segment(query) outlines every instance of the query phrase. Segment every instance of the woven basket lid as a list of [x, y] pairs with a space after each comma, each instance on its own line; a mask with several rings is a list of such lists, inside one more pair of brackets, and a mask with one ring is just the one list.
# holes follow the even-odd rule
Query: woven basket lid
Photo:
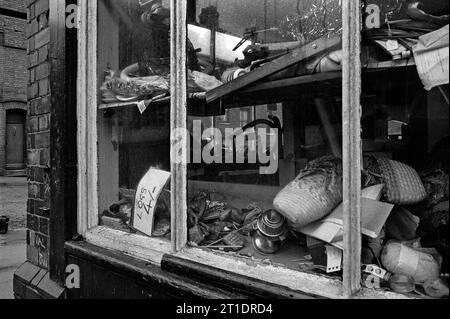
[[390, 203], [398, 205], [407, 205], [416, 204], [426, 199], [426, 190], [418, 173], [411, 167], [405, 164], [393, 160], [382, 158], [377, 159], [382, 175], [385, 186], [385, 200]]

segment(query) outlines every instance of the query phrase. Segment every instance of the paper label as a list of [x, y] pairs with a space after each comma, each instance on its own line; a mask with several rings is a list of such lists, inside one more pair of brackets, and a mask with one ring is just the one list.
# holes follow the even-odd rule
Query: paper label
[[341, 269], [343, 254], [342, 250], [339, 249], [333, 246], [328, 245], [326, 246], [327, 262], [327, 273], [331, 273], [340, 271]]
[[141, 114], [143, 114], [145, 111], [147, 107], [145, 103], [146, 102], [142, 100], [138, 102], [137, 101], [137, 106]]
[[153, 235], [152, 234], [154, 217], [154, 213], [157, 201], [170, 176], [169, 172], [151, 168], [142, 179], [140, 182], [136, 192], [133, 220], [133, 228], [149, 236]]

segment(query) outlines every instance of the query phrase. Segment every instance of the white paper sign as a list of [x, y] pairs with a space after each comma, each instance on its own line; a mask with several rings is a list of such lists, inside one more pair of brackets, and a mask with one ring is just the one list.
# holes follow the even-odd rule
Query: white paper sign
[[165, 185], [170, 177], [170, 173], [159, 169], [151, 168], [142, 179], [140, 182], [136, 192], [133, 220], [133, 228], [151, 237], [152, 234], [154, 218], [154, 213], [157, 201]]
[[141, 100], [142, 101], [137, 102], [137, 106], [141, 114], [143, 114], [147, 108], [147, 104], [146, 106], [145, 101]]
[[342, 250], [339, 249], [329, 245], [326, 246], [327, 262], [327, 273], [331, 273], [340, 271], [341, 269], [343, 254]]

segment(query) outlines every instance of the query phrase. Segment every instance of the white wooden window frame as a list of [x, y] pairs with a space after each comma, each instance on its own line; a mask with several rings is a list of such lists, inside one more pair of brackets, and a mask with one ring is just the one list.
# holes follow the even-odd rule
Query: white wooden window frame
[[[272, 265], [266, 265], [256, 262], [252, 266], [244, 259], [224, 253], [212, 252], [186, 246], [187, 242], [186, 208], [187, 204], [187, 175], [186, 165], [173, 163], [171, 168], [172, 206], [172, 242], [134, 234], [130, 234], [98, 225], [98, 187], [97, 111], [98, 107], [97, 58], [97, 1], [87, 0], [79, 0], [78, 13], [78, 73], [77, 77], [78, 157], [78, 231], [88, 242], [105, 248], [119, 251], [160, 266], [163, 254], [172, 254], [191, 261], [208, 265], [238, 274], [309, 294], [331, 298], [405, 298], [399, 294], [368, 289], [360, 289], [360, 275], [359, 256], [361, 248], [360, 235], [360, 157], [361, 151], [360, 124], [360, 105], [361, 69], [359, 57], [360, 43], [360, 1], [343, 1], [343, 48], [344, 52], [343, 69], [343, 109], [344, 199], [345, 214], [344, 225], [344, 241], [345, 245], [344, 262], [344, 282]], [[170, 0], [171, 10], [171, 60], [171, 128], [186, 128], [186, 0]], [[181, 154], [171, 153], [175, 158]]]

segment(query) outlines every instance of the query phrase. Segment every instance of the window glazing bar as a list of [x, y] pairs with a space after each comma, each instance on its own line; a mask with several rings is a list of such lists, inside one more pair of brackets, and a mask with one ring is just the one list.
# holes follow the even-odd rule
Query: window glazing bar
[[342, 119], [343, 123], [343, 194], [344, 216], [344, 255], [343, 274], [344, 294], [346, 298], [351, 298], [360, 290], [361, 272], [361, 157], [362, 152], [361, 135], [361, 106], [360, 102], [361, 90], [361, 63], [360, 59], [361, 45], [361, 0], [342, 1], [343, 31], [343, 48], [342, 95], [343, 101], [342, 105], [343, 113]]
[[185, 136], [187, 124], [187, 82], [186, 53], [187, 25], [186, 20], [187, 0], [170, 0], [171, 22], [170, 39], [171, 55], [170, 60], [171, 66], [171, 78], [170, 82], [171, 98], [171, 213], [172, 247], [173, 251], [176, 252], [184, 248], [187, 243], [187, 167], [186, 162], [187, 142], [187, 136]]

